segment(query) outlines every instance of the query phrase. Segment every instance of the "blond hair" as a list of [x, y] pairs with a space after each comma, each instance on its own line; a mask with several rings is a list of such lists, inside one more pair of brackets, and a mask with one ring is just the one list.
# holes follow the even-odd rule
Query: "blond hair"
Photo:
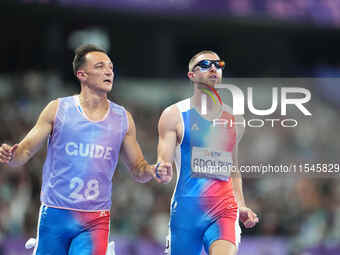
[[196, 54], [190, 59], [188, 67], [190, 72], [191, 70], [192, 72], [193, 67], [194, 67], [196, 59], [201, 55], [206, 54], [213, 54], [217, 56], [218, 57], [219, 57], [218, 54], [210, 50], [204, 50], [202, 51], [201, 51]]

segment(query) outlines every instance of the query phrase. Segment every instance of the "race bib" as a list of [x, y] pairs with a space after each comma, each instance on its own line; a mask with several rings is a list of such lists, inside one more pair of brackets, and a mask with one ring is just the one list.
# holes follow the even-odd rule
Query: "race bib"
[[198, 147], [192, 147], [191, 168], [191, 176], [194, 177], [213, 178], [223, 180], [228, 180], [230, 173], [232, 169], [232, 153], [230, 152], [222, 151], [210, 148]]

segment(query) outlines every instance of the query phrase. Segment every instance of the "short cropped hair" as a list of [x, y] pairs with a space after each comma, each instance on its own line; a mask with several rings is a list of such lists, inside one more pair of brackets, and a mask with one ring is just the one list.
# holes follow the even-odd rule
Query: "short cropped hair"
[[74, 57], [72, 65], [73, 65], [73, 69], [74, 75], [76, 75], [78, 70], [86, 61], [86, 59], [85, 58], [88, 53], [93, 52], [102, 52], [106, 54], [108, 53], [103, 49], [95, 45], [91, 44], [87, 44], [79, 47], [75, 50], [75, 57]]
[[195, 61], [200, 55], [205, 54], [213, 54], [219, 57], [218, 54], [210, 50], [204, 50], [202, 51], [201, 51], [194, 55], [189, 62], [188, 69], [189, 67], [189, 71], [193, 71], [192, 70], [194, 66]]

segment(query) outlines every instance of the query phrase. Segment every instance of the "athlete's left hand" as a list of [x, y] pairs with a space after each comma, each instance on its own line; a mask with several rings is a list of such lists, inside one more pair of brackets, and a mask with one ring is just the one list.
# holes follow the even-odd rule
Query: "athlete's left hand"
[[250, 208], [246, 207], [240, 207], [239, 210], [240, 220], [244, 225], [247, 228], [251, 228], [255, 226], [259, 221], [259, 219], [258, 217]]

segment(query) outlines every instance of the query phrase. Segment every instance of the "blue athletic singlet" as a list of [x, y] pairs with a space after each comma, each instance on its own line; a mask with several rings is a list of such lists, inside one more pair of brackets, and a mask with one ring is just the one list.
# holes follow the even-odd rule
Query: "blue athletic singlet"
[[78, 96], [74, 96], [58, 99], [58, 109], [56, 115], [53, 130], [48, 142], [48, 146], [47, 157], [43, 169], [43, 175], [41, 195], [41, 200], [43, 204], [55, 207], [88, 211], [109, 210], [111, 205], [112, 179], [118, 160], [121, 145], [127, 131], [128, 125], [126, 112], [124, 108], [110, 101], [108, 113], [102, 121], [93, 122], [87, 119], [80, 106]]
[[37, 243], [33, 255], [105, 255], [108, 243], [110, 224], [110, 215], [112, 184], [112, 179], [118, 160], [120, 149], [128, 128], [128, 121], [125, 109], [110, 101], [108, 111], [103, 120], [94, 122], [87, 118], [80, 105], [78, 96], [58, 98], [58, 107], [53, 126], [53, 131], [49, 138], [47, 156], [43, 169], [43, 175], [41, 195], [42, 205], [40, 209], [37, 237]]
[[[233, 191], [231, 179], [227, 173], [222, 171], [233, 165], [232, 154], [233, 150], [238, 140], [238, 135], [235, 126], [221, 125], [213, 125], [213, 122], [206, 119], [193, 108], [190, 105], [190, 99], [186, 99], [176, 104], [181, 115], [183, 131], [183, 137], [181, 143], [177, 146], [175, 154], [175, 161], [177, 172], [177, 181], [176, 186], [171, 203], [169, 230], [166, 253], [172, 255], [184, 254], [189, 255], [199, 255], [203, 246], [207, 252], [210, 245], [216, 240], [226, 240], [238, 245], [240, 234], [240, 230], [238, 222], [238, 208]], [[217, 121], [235, 121], [234, 116], [228, 111], [227, 107], [223, 107], [220, 117]], [[216, 167], [220, 166], [220, 171], [210, 167]]]

